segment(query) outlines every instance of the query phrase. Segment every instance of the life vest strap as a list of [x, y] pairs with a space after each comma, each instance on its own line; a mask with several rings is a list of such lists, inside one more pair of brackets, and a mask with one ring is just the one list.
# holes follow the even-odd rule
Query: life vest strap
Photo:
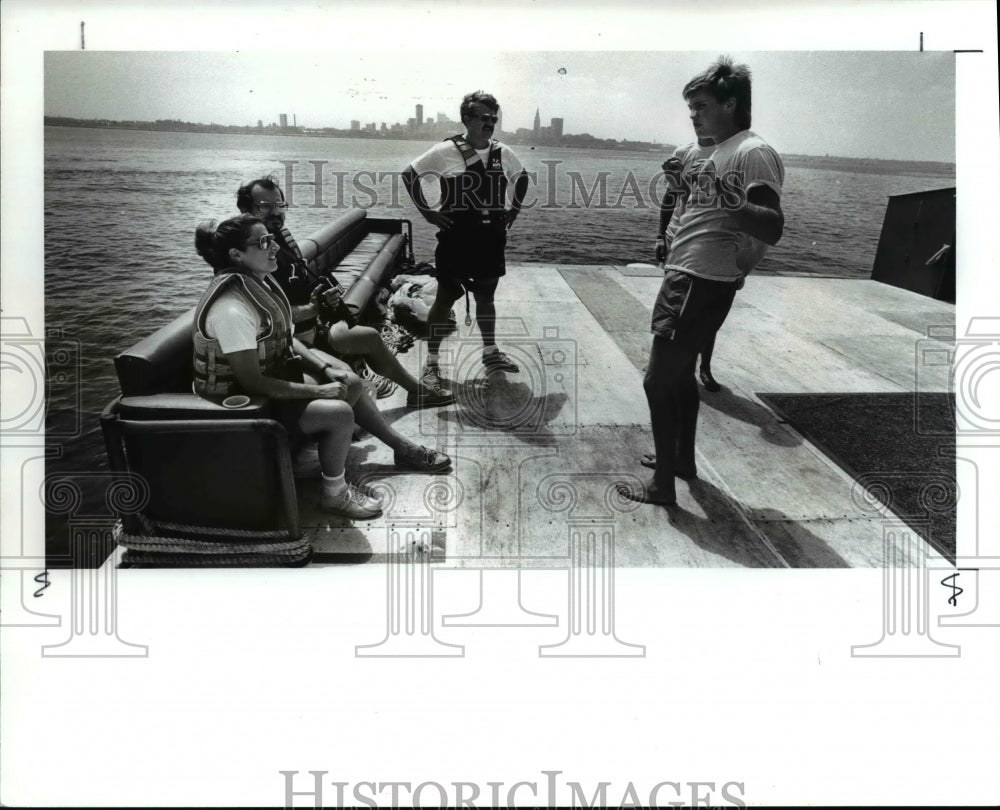
[[[466, 165], [467, 169], [477, 162], [482, 162], [477, 152], [463, 135], [454, 135], [444, 140], [453, 142], [459, 150]], [[496, 148], [497, 140], [490, 140], [490, 153]]]

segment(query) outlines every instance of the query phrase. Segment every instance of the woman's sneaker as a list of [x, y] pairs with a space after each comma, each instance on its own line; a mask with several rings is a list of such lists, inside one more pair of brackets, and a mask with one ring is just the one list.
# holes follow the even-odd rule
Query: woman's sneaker
[[423, 446], [411, 445], [403, 449], [396, 451], [394, 457], [395, 466], [401, 468], [424, 472], [440, 472], [448, 469], [451, 465], [451, 459], [446, 455], [437, 451]]
[[352, 519], [366, 519], [378, 516], [382, 511], [382, 501], [365, 494], [349, 483], [341, 492], [335, 495], [329, 495], [324, 493], [321, 499], [321, 505], [324, 510], [330, 511]]

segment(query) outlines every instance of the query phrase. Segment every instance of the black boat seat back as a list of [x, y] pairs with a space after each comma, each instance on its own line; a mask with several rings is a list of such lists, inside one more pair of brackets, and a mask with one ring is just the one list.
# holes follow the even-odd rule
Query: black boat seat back
[[123, 397], [140, 396], [167, 392], [190, 393], [193, 376], [193, 328], [195, 309], [192, 308], [116, 357], [114, 362]]
[[298, 243], [304, 259], [321, 274], [337, 267], [357, 246], [367, 234], [367, 211], [360, 209], [354, 209]]

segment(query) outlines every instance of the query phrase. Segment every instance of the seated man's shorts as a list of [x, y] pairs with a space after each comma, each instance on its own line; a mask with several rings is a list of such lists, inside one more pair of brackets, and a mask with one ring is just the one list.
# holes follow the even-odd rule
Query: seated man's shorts
[[736, 283], [707, 280], [674, 270], [667, 270], [653, 309], [651, 329], [654, 335], [672, 342], [680, 347], [696, 353], [715, 335], [724, 322], [731, 308], [737, 289]]

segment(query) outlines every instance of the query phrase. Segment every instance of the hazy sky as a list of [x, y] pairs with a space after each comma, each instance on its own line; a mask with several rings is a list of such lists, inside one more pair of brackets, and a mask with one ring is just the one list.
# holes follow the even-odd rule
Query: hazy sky
[[[486, 51], [462, 54], [461, 69], [437, 51], [398, 49], [360, 52], [47, 51], [44, 62], [44, 110], [47, 115], [117, 119], [179, 119], [198, 122], [241, 125], [277, 122], [279, 113], [296, 114], [299, 125], [349, 127], [351, 119], [379, 123], [405, 122], [422, 102], [426, 118], [442, 111], [457, 120], [460, 96], [473, 89], [489, 90], [502, 102], [504, 130], [531, 126], [537, 106], [545, 126], [551, 117], [563, 117], [567, 133], [674, 143], [691, 139], [686, 109], [680, 92], [685, 82], [708, 65], [718, 52]], [[753, 129], [786, 153], [948, 161], [955, 161], [955, 55], [948, 52], [727, 51], [735, 59], [750, 65], [753, 75]]]

